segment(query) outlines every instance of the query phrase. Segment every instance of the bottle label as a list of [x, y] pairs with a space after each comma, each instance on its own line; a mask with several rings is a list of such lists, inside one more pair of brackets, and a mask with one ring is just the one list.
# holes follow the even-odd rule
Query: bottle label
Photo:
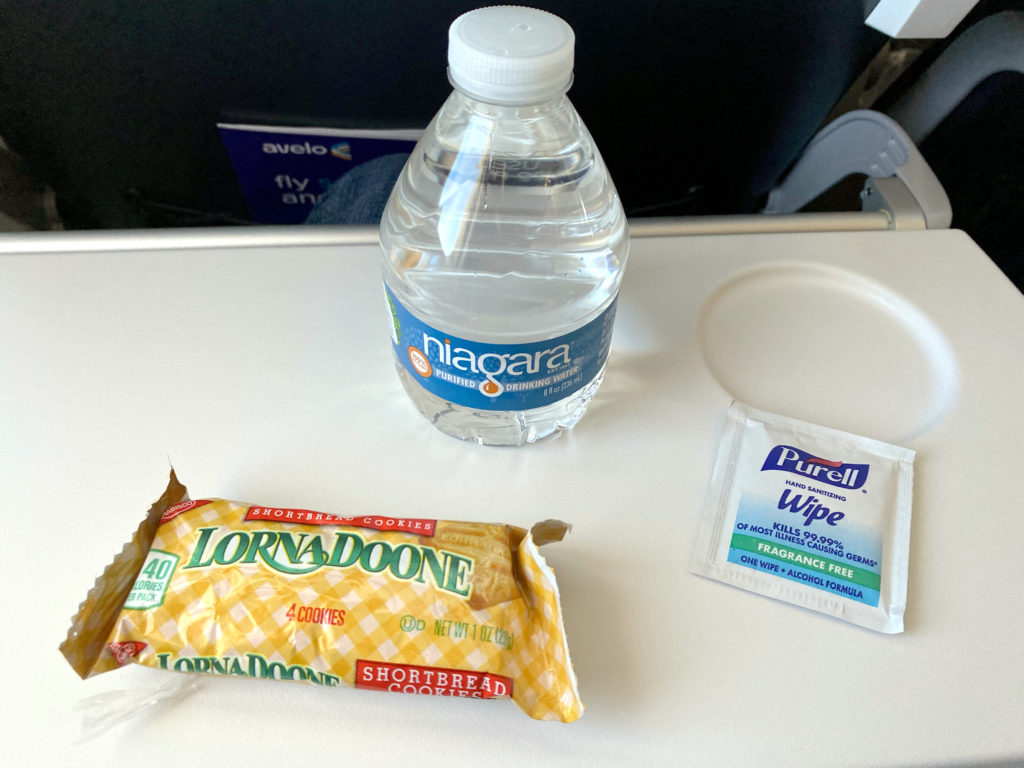
[[594, 379], [603, 367], [609, 351], [616, 306], [616, 299], [594, 320], [571, 332], [551, 339], [521, 344], [492, 344], [473, 341], [447, 334], [422, 322], [406, 309], [385, 284], [385, 291], [391, 322], [391, 338], [397, 359], [425, 389], [444, 400], [463, 407], [495, 411], [523, 411], [547, 406], [569, 397]]

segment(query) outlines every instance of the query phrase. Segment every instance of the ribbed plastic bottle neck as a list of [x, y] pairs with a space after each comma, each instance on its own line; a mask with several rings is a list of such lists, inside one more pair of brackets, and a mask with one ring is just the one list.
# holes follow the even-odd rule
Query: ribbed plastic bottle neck
[[568, 104], [567, 92], [563, 91], [539, 101], [532, 101], [528, 103], [496, 103], [482, 99], [464, 90], [449, 78], [453, 89], [453, 95], [468, 109], [474, 113], [493, 118], [514, 117], [534, 117], [546, 113], [556, 114], [564, 110]]

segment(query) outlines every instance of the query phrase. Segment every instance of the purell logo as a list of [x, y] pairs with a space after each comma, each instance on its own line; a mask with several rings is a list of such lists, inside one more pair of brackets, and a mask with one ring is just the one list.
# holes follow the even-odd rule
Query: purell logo
[[776, 445], [769, 453], [760, 471], [777, 470], [798, 474], [831, 485], [851, 489], [861, 488], [865, 484], [868, 474], [869, 464], [856, 464], [825, 460], [793, 447], [785, 445]]
[[[480, 392], [489, 397], [497, 397], [507, 390], [517, 391], [529, 385], [512, 382], [503, 384], [496, 379], [500, 376], [513, 377], [544, 375], [553, 375], [551, 383], [567, 377], [576, 371], [571, 367], [565, 368], [571, 364], [569, 344], [563, 344], [533, 352], [505, 353], [501, 354], [492, 352], [477, 354], [465, 347], [453, 346], [450, 339], [440, 339], [423, 332], [423, 350], [410, 345], [409, 356], [414, 368], [424, 379], [434, 375], [454, 383], [462, 383], [467, 380], [461, 374], [482, 374], [485, 378], [476, 385]], [[435, 368], [431, 361], [458, 372], [454, 373]]]

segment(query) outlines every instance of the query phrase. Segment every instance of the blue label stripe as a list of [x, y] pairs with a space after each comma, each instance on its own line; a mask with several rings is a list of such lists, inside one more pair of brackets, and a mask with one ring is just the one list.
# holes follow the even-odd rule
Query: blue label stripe
[[728, 555], [729, 562], [819, 589], [834, 595], [875, 607], [879, 604], [880, 591], [851, 583], [794, 565], [777, 562], [740, 549], [731, 548]]
[[614, 300], [602, 314], [577, 330], [551, 339], [521, 344], [491, 344], [478, 342], [447, 334], [421, 321], [405, 308], [385, 284], [385, 292], [391, 314], [393, 347], [396, 357], [404, 368], [427, 390], [453, 404], [480, 410], [523, 411], [550, 405], [572, 395], [595, 378], [605, 363], [610, 347], [616, 304]]

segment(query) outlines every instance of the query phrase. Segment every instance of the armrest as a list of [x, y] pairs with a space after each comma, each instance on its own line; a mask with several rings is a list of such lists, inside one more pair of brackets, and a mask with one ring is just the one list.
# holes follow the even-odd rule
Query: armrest
[[794, 213], [842, 179], [855, 173], [880, 178], [897, 177], [906, 187], [921, 210], [927, 228], [948, 228], [952, 218], [951, 205], [942, 185], [907, 134], [892, 118], [873, 110], [856, 110], [842, 115], [824, 128], [813, 138], [785, 179], [771, 191], [763, 214]]

